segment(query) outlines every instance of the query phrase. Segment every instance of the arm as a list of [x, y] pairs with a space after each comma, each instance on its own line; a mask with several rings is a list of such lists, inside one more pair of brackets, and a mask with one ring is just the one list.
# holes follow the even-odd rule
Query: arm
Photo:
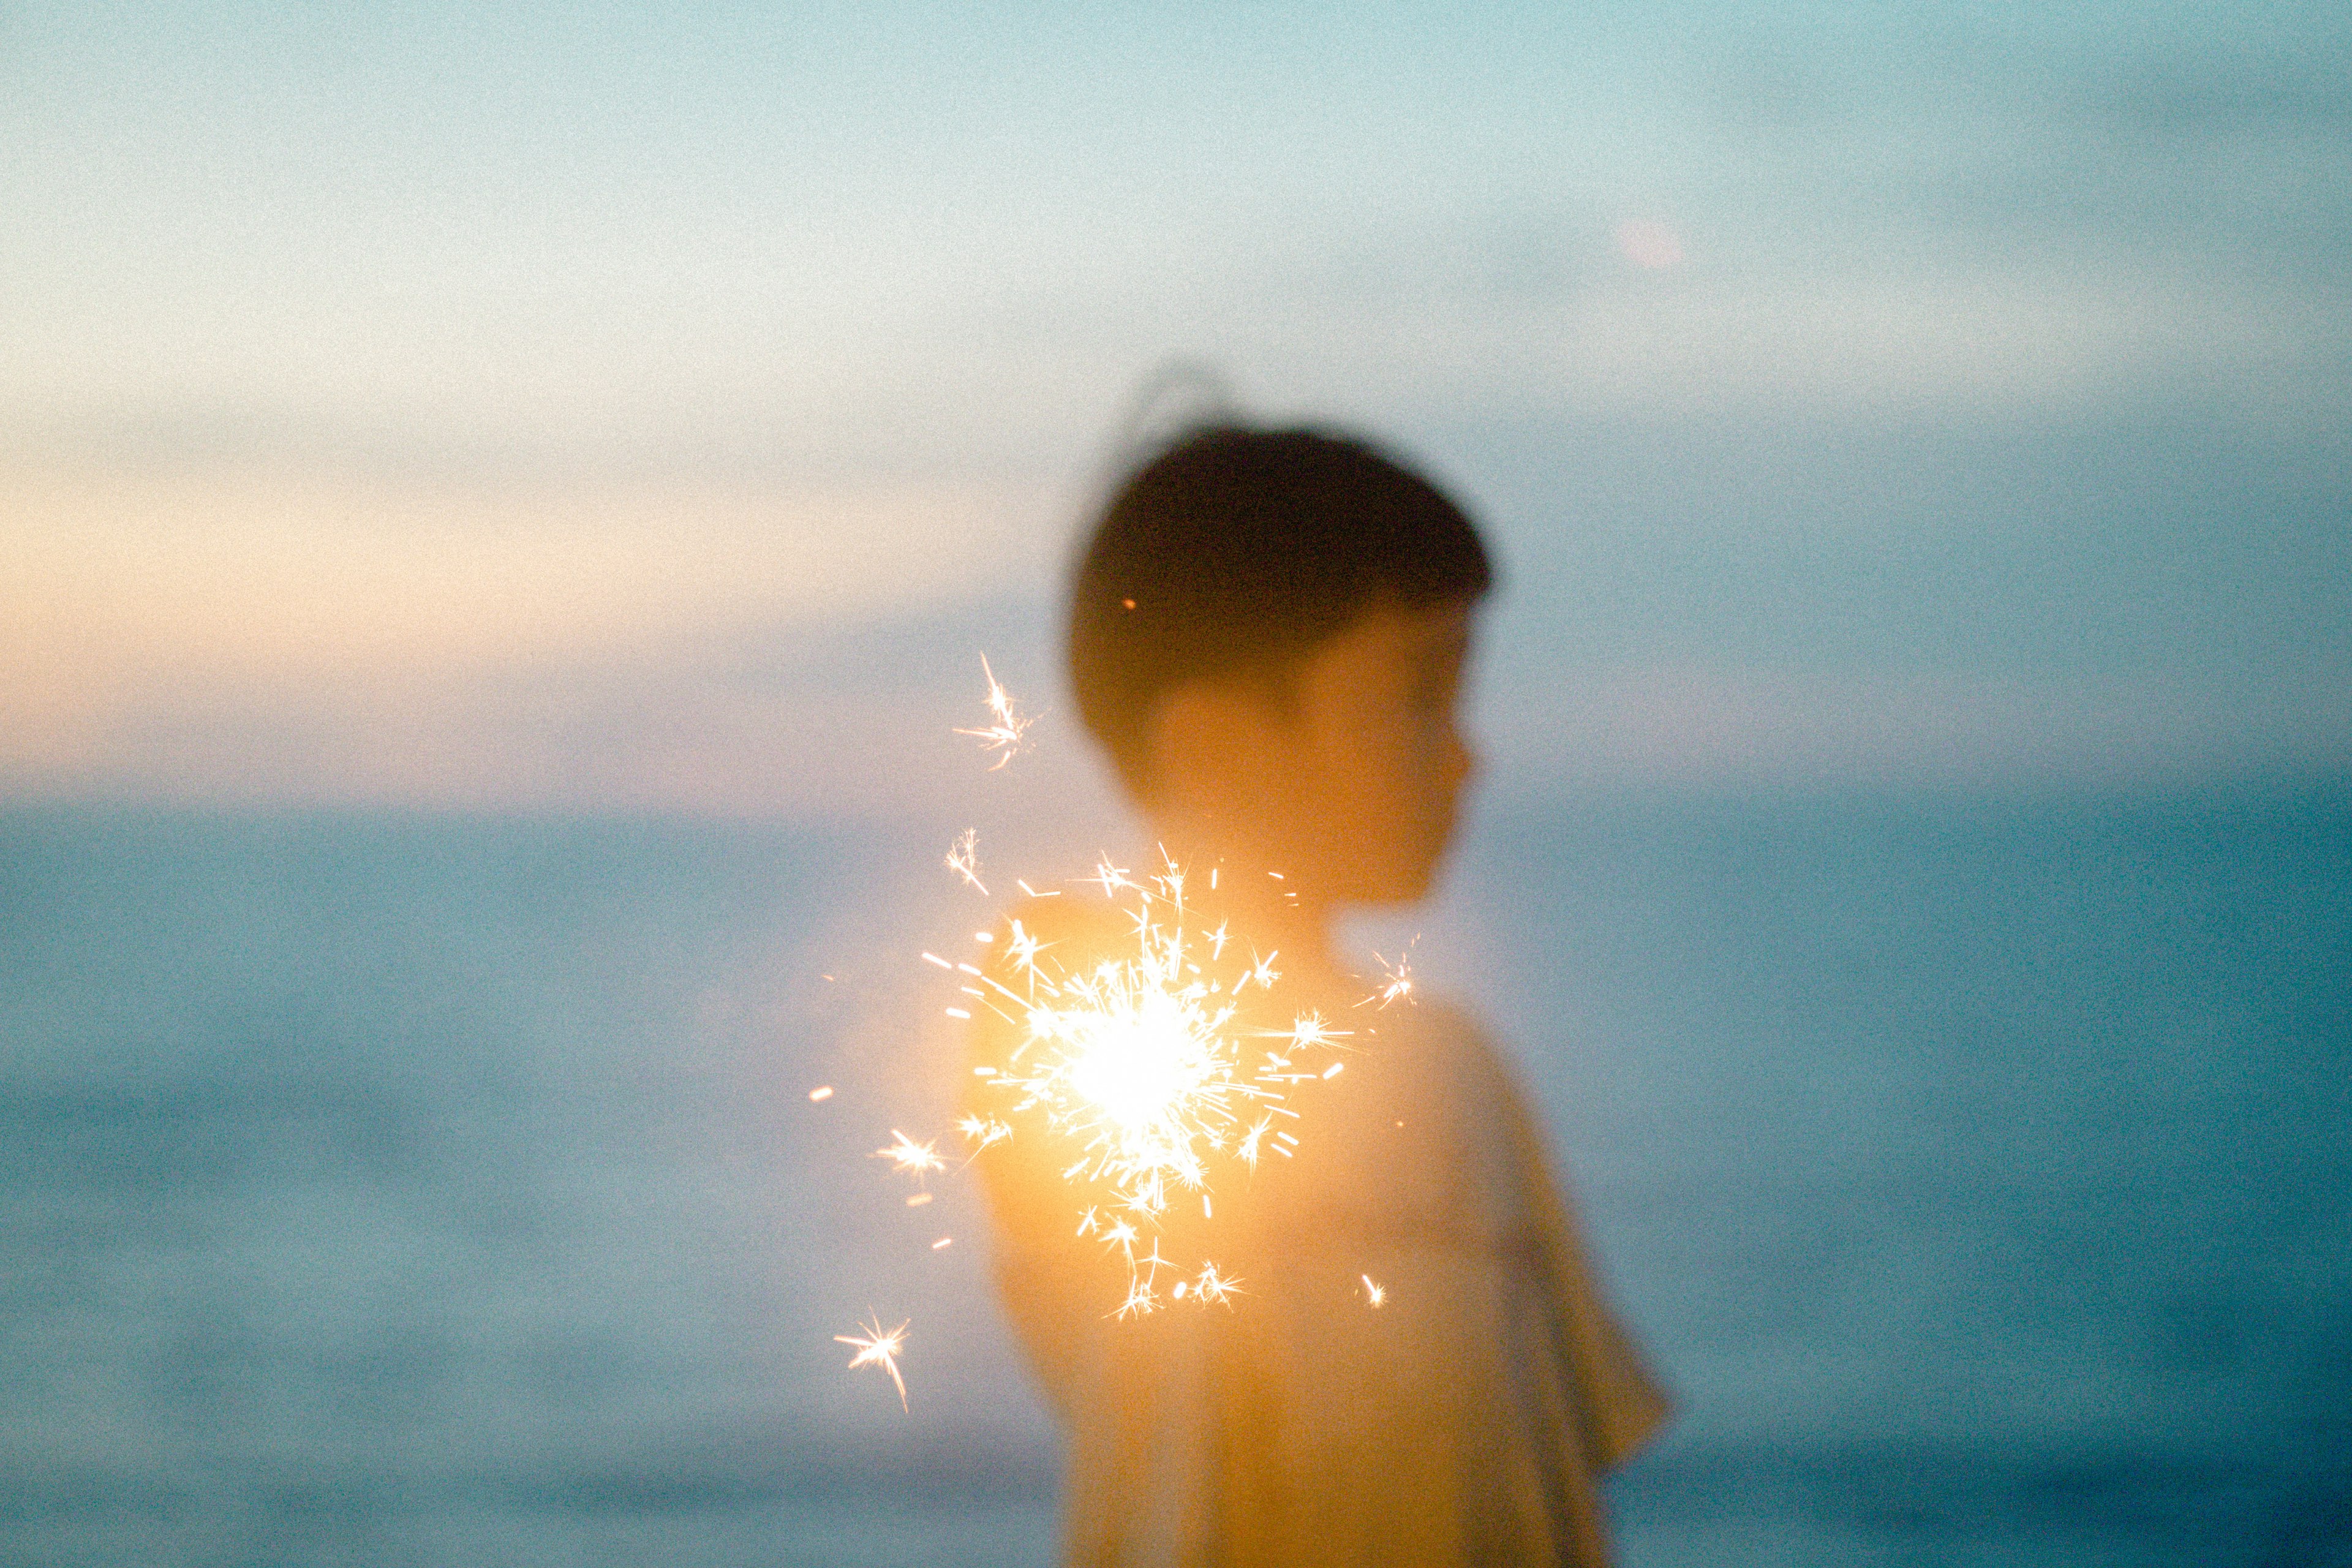
[[1549, 1288], [1553, 1330], [1565, 1364], [1573, 1369], [1583, 1442], [1596, 1469], [1612, 1468], [1632, 1457], [1650, 1439], [1670, 1411], [1670, 1404], [1649, 1372], [1639, 1351], [1604, 1301], [1574, 1215], [1553, 1176], [1541, 1133], [1509, 1074], [1496, 1063], [1499, 1093], [1524, 1209], [1535, 1231], [1539, 1264]]

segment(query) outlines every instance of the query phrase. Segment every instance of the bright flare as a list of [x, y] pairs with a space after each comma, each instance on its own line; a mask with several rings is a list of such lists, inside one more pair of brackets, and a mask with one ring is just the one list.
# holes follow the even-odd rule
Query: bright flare
[[1020, 716], [1011, 697], [997, 680], [983, 654], [983, 672], [988, 683], [986, 700], [992, 720], [984, 728], [958, 729], [955, 732], [982, 740], [984, 749], [1000, 753], [989, 771], [996, 771], [1005, 766], [1020, 751], [1025, 732], [1034, 721], [1033, 718]]
[[1415, 984], [1410, 967], [1410, 942], [1391, 966], [1376, 952], [1373, 957], [1382, 971], [1382, 983], [1363, 1002], [1375, 1003], [1383, 1008], [1399, 999], [1412, 1003]]
[[[1237, 1288], [1209, 1261], [1190, 1267], [1163, 1289], [1162, 1273], [1175, 1268], [1143, 1231], [1155, 1230], [1179, 1194], [1199, 1194], [1203, 1220], [1214, 1220], [1209, 1194], [1224, 1164], [1256, 1165], [1274, 1114], [1297, 1115], [1282, 1104], [1289, 1086], [1328, 1077], [1335, 1064], [1294, 1062], [1299, 1053], [1335, 1050], [1343, 1036], [1309, 1012], [1279, 1030], [1247, 1026], [1238, 998], [1252, 985], [1269, 991], [1278, 977], [1272, 954], [1223, 963], [1229, 945], [1223, 927], [1195, 935], [1187, 930], [1182, 871], [1171, 863], [1160, 874], [1139, 879], [1105, 860], [1088, 881], [1129, 902], [1136, 940], [1129, 952], [1063, 964], [1045, 957], [1047, 947], [1014, 920], [1000, 952], [1010, 963], [1012, 985], [990, 979], [992, 1006], [1022, 1031], [1003, 1063], [979, 1074], [1014, 1099], [998, 1116], [970, 1115], [959, 1125], [975, 1151], [1019, 1133], [1066, 1137], [1073, 1149], [1063, 1177], [1081, 1190], [1079, 1236], [1094, 1235], [1124, 1259], [1129, 1282], [1117, 1316], [1150, 1311], [1171, 1300], [1223, 1303]], [[1286, 1155], [1297, 1138], [1276, 1132], [1275, 1149]], [[1251, 1047], [1279, 1041], [1280, 1050]]]
[[903, 1348], [908, 1321], [886, 1332], [879, 1327], [878, 1315], [870, 1315], [869, 1321], [858, 1326], [866, 1331], [863, 1336], [834, 1335], [835, 1342], [855, 1347], [857, 1352], [847, 1365], [853, 1371], [870, 1366], [879, 1366], [887, 1373], [901, 1399], [903, 1411], [908, 1409], [906, 1386], [895, 1359]]
[[950, 847], [945, 858], [945, 866], [984, 897], [989, 891], [979, 878], [976, 847], [976, 830], [967, 828]]
[[929, 1172], [945, 1170], [945, 1162], [936, 1152], [935, 1142], [918, 1143], [898, 1130], [892, 1129], [895, 1144], [875, 1152], [873, 1157], [891, 1160], [897, 1174], [913, 1173], [919, 1176]]

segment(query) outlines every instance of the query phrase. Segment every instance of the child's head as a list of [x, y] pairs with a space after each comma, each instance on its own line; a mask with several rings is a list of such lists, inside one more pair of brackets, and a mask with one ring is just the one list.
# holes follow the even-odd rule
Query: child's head
[[1471, 760], [1455, 723], [1472, 610], [1493, 579], [1486, 554], [1465, 513], [1426, 481], [1357, 442], [1302, 430], [1265, 431], [1217, 427], [1190, 435], [1141, 468], [1117, 492], [1081, 558], [1072, 589], [1067, 657], [1080, 713], [1132, 795], [1167, 834], [1292, 871], [1314, 882], [1322, 901], [1390, 902], [1420, 897], [1447, 841]]

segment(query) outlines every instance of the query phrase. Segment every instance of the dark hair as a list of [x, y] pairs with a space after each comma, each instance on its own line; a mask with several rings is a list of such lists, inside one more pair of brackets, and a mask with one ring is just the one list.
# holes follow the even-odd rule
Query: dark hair
[[1072, 584], [1066, 654], [1080, 717], [1132, 788], [1149, 784], [1143, 750], [1149, 713], [1162, 692], [1186, 680], [1246, 674], [1276, 677], [1381, 600], [1416, 608], [1483, 595], [1494, 578], [1488, 557], [1466, 515], [1428, 481], [1358, 441], [1305, 429], [1263, 430], [1216, 425], [1186, 435], [1135, 472], [1115, 493], [1079, 560]]

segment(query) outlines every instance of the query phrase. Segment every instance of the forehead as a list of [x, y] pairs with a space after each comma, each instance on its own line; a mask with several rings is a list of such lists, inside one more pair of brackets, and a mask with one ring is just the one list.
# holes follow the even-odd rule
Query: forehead
[[1374, 605], [1361, 616], [1350, 631], [1401, 652], [1415, 656], [1456, 653], [1468, 647], [1474, 628], [1475, 603], [1465, 600], [1450, 600], [1425, 606], [1404, 606], [1386, 602]]
[[1382, 670], [1404, 673], [1458, 666], [1471, 647], [1475, 605], [1468, 600], [1454, 600], [1425, 606], [1408, 606], [1389, 603], [1375, 604], [1342, 632], [1330, 638], [1315, 652], [1314, 662], [1369, 674]]

